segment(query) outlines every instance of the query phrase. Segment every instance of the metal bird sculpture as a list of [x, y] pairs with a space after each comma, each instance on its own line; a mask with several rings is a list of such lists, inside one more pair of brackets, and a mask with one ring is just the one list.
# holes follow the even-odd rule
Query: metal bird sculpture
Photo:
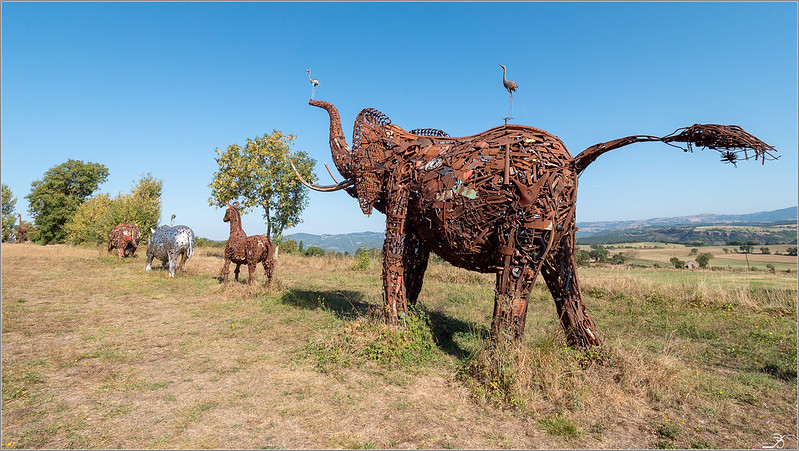
[[499, 65], [503, 70], [503, 85], [509, 93], [510, 97], [509, 102], [509, 110], [508, 117], [504, 119], [507, 125], [507, 121], [512, 118], [512, 106], [513, 92], [517, 90], [518, 86], [516, 82], [506, 79], [506, 67], [500, 63]]
[[311, 73], [310, 69], [306, 69], [306, 72], [308, 72], [308, 77], [309, 81], [312, 85], [312, 92], [311, 99], [313, 100], [315, 89], [315, 87], [319, 85], [320, 84], [318, 80], [319, 79], [312, 79], [311, 77]]

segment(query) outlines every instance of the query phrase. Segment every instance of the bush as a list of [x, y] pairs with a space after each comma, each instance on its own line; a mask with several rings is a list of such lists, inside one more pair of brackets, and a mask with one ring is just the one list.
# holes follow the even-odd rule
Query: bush
[[294, 254], [299, 252], [298, 244], [295, 240], [290, 239], [281, 241], [278, 245], [279, 253]]
[[702, 268], [706, 268], [708, 264], [710, 259], [714, 258], [713, 254], [708, 252], [704, 252], [706, 253], [700, 253], [700, 254], [696, 256], [696, 261], [698, 265]]
[[161, 197], [162, 181], [155, 178], [146, 173], [132, 189], [130, 194], [121, 194], [114, 198], [107, 194], [99, 194], [92, 197], [78, 206], [75, 213], [64, 227], [69, 242], [73, 244], [79, 244], [83, 243], [96, 244], [107, 242], [110, 231], [117, 225], [124, 222], [138, 224], [142, 233], [140, 245], [146, 244], [150, 228], [155, 228], [161, 215]]
[[685, 261], [683, 261], [676, 257], [671, 257], [670, 262], [675, 268], [680, 269], [684, 269], [685, 267]]
[[325, 251], [321, 248], [317, 246], [310, 246], [306, 249], [305, 250], [303, 254], [310, 257], [317, 256], [323, 256], [325, 255]]

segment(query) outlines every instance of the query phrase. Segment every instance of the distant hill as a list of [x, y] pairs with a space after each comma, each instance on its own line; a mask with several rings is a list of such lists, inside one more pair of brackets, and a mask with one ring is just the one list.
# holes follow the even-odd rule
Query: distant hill
[[[705, 214], [677, 217], [627, 221], [577, 222], [579, 244], [605, 244], [644, 241], [652, 241], [682, 243], [703, 242], [707, 244], [723, 245], [731, 241], [755, 241], [763, 244], [796, 243], [797, 206], [789, 208], [738, 215], [727, 215]], [[384, 237], [384, 232], [360, 232], [358, 233], [317, 235], [304, 233], [297, 233], [285, 236], [285, 238], [303, 242], [304, 247], [317, 246], [325, 250], [354, 253], [359, 247], [366, 245], [371, 248], [382, 249]]]
[[294, 240], [298, 242], [302, 241], [305, 248], [312, 246], [317, 246], [327, 251], [346, 252], [354, 254], [357, 249], [365, 245], [371, 248], [382, 249], [384, 238], [384, 232], [357, 232], [359, 233], [317, 235], [304, 233], [298, 233], [284, 236], [284, 238]]
[[658, 218], [634, 221], [616, 221], [585, 223], [578, 223], [577, 240], [579, 244], [607, 244], [652, 241], [686, 244], [702, 242], [708, 245], [723, 245], [736, 242], [755, 242], [761, 244], [797, 244], [797, 206], [778, 210], [739, 215], [721, 215], [707, 214], [669, 218]]
[[613, 230], [631, 229], [661, 226], [659, 227], [690, 225], [699, 226], [704, 225], [763, 224], [786, 223], [790, 222], [797, 223], [797, 206], [777, 210], [738, 215], [727, 215], [705, 214], [666, 218], [656, 218], [640, 220], [593, 222], [580, 222], [576, 224], [579, 229], [577, 233], [578, 238], [591, 236], [598, 233]]

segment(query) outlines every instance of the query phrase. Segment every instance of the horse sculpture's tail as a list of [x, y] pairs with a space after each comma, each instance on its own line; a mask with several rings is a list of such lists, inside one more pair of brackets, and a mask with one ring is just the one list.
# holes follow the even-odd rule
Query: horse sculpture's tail
[[[778, 150], [743, 130], [740, 126], [734, 125], [702, 124], [695, 124], [691, 126], [679, 129], [672, 133], [663, 137], [644, 135], [635, 135], [593, 145], [579, 154], [573, 159], [578, 175], [590, 164], [604, 153], [633, 143], [651, 141], [660, 141], [691, 153], [693, 145], [716, 150], [721, 154], [721, 161], [735, 164], [742, 154], [745, 161], [752, 157], [756, 160], [761, 159], [764, 164], [766, 160], [774, 160], [779, 157], [773, 154]], [[673, 143], [686, 143], [687, 147], [682, 147]]]

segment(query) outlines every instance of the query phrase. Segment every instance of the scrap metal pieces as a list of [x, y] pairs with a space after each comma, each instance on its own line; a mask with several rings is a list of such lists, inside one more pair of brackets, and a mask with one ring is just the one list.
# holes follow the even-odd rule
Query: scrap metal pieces
[[117, 248], [117, 254], [120, 261], [124, 257], [133, 256], [137, 249], [140, 237], [140, 229], [138, 225], [134, 223], [123, 223], [114, 227], [109, 234], [108, 247], [108, 253]]

